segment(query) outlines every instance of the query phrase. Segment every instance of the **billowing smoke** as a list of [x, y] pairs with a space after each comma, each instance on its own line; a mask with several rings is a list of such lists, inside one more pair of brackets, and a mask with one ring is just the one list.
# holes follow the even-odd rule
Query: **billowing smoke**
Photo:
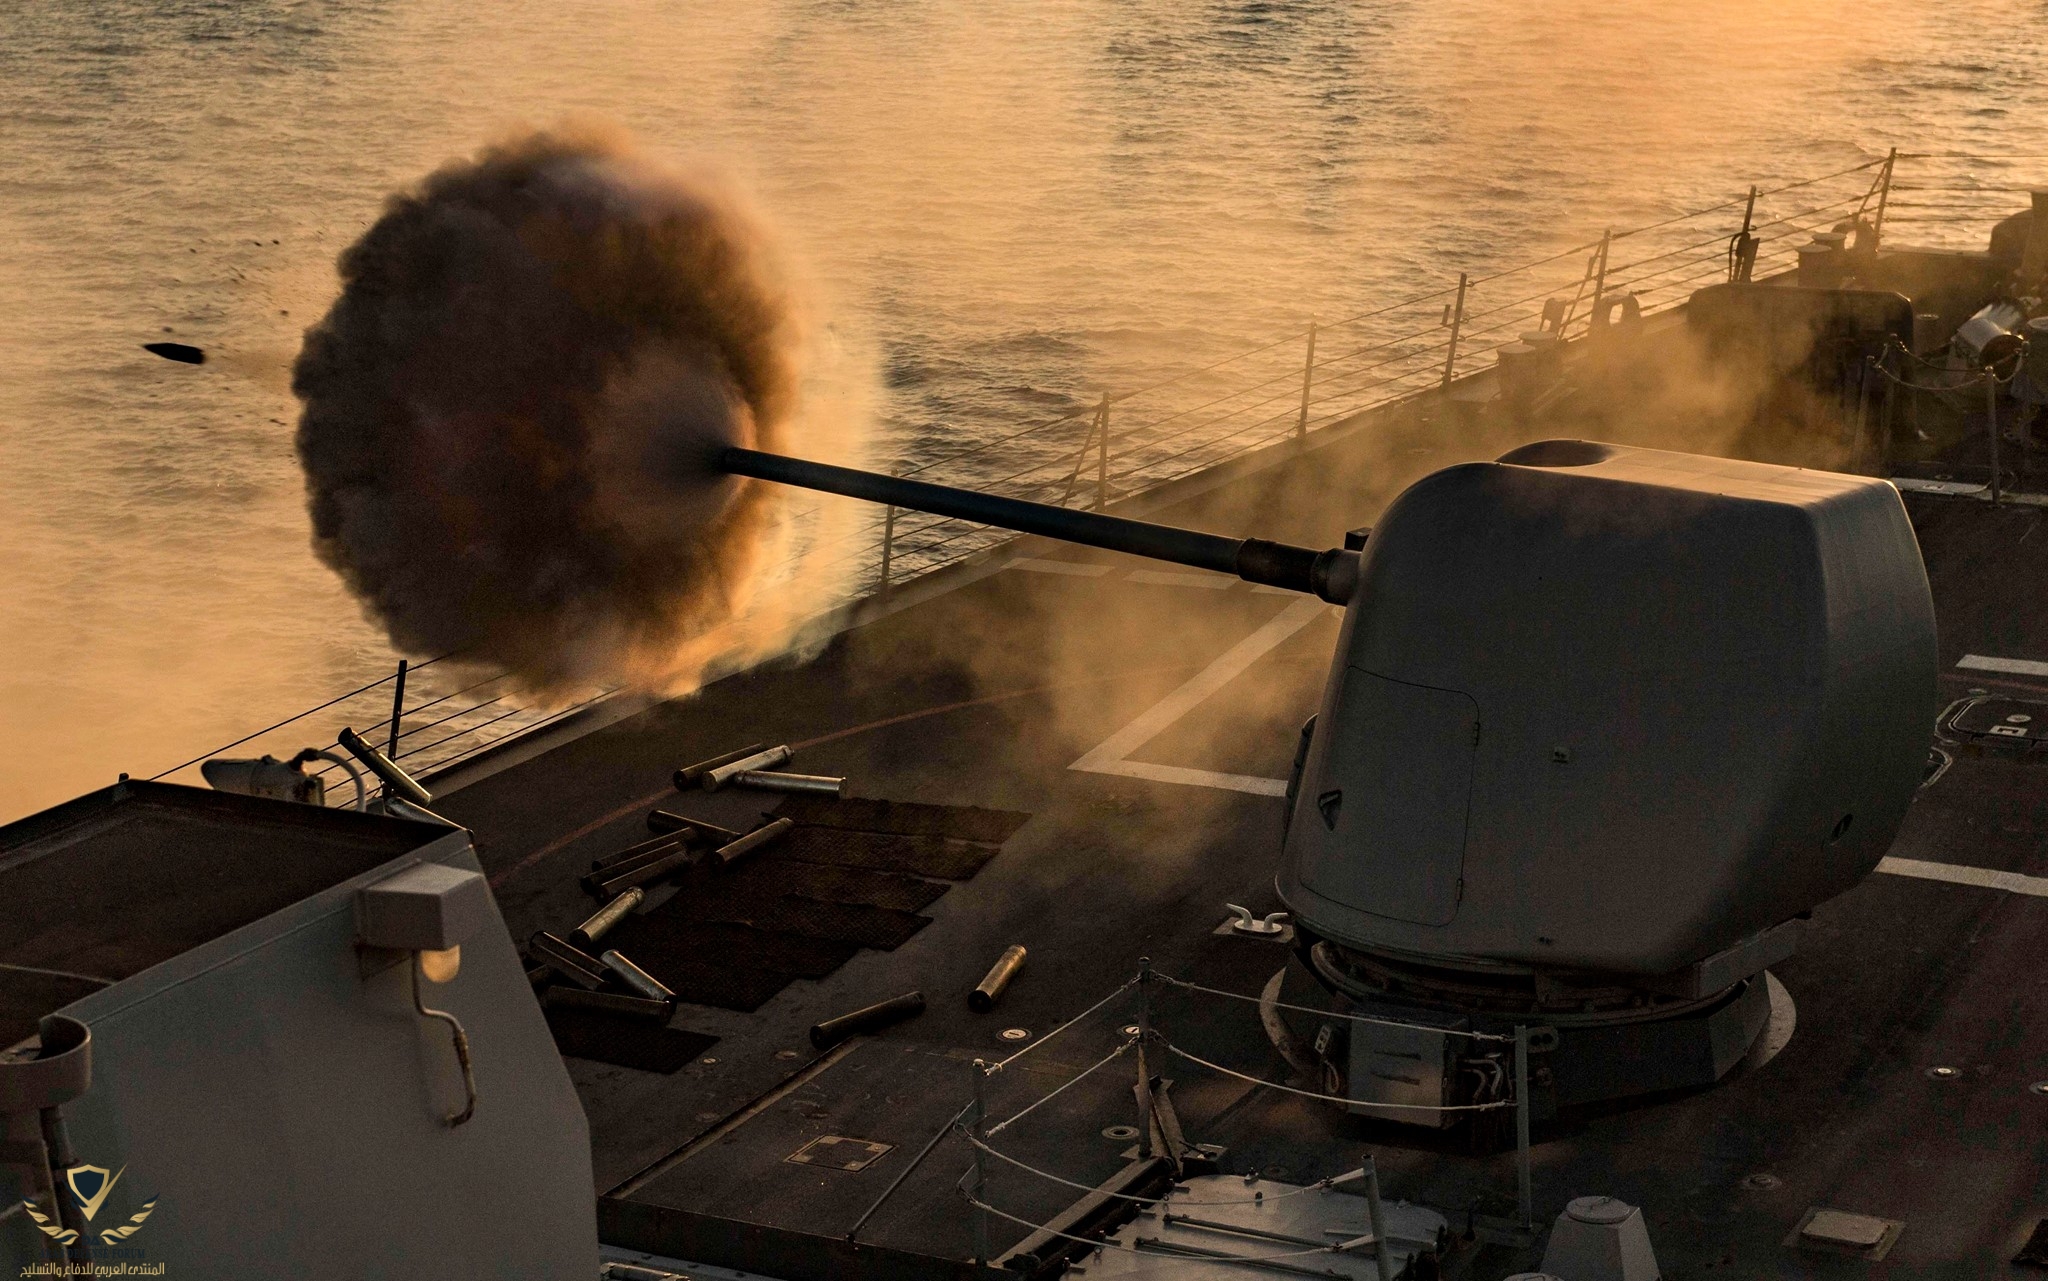
[[791, 293], [755, 219], [725, 190], [652, 162], [614, 133], [583, 125], [518, 137], [446, 166], [390, 201], [379, 220], [340, 258], [341, 297], [306, 337], [292, 380], [304, 407], [297, 435], [318, 555], [343, 577], [403, 653], [463, 651], [466, 659], [507, 669], [527, 689], [544, 693], [598, 681], [670, 689], [694, 676], [707, 635], [743, 612], [775, 521], [766, 489], [712, 472], [704, 460], [724, 443], [784, 448], [793, 427], [801, 340]]

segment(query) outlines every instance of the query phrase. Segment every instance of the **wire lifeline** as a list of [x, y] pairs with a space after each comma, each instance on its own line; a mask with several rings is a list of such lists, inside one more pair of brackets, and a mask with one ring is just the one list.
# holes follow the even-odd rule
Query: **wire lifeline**
[[[1293, 333], [1171, 377], [1110, 397], [1111, 404], [1121, 403], [1231, 363], [1302, 339], [1307, 331]], [[1079, 406], [1056, 419], [1000, 439], [911, 469], [906, 475], [918, 473], [940, 462], [959, 459], [1074, 419], [1087, 411]], [[1339, 327], [1439, 298], [1452, 291], [1448, 287], [1330, 322], [1328, 328]], [[1666, 220], [1615, 233], [1613, 238], [1618, 240], [1714, 213], [1744, 203], [1740, 199], [1684, 213]], [[1554, 262], [1596, 246], [1596, 241], [1563, 250], [1554, 255], [1476, 279], [1474, 285], [1498, 279]], [[1872, 168], [1885, 162], [1877, 159], [1843, 170], [1757, 193], [1759, 197], [1794, 190]], [[1858, 198], [1850, 197], [1833, 203], [1839, 205]]]
[[[1136, 1036], [1126, 1040], [1108, 1055], [1048, 1093], [1035, 1100], [1013, 1115], [986, 1131], [990, 1135], [997, 1134], [1127, 1052], [1137, 1041]], [[968, 1136], [972, 1142], [971, 1132]]]
[[[2023, 337], [2021, 346], [2013, 359], [2013, 372], [2003, 378], [1998, 377], [1994, 369], [1987, 367], [1966, 375], [1962, 380], [1945, 386], [1937, 386], [1913, 382], [1891, 373], [1882, 358], [1874, 362], [1874, 367], [1897, 385], [1924, 392], [1937, 393], [1973, 389], [1987, 385], [2010, 386], [2024, 370], [2028, 349]], [[1965, 373], [1929, 361], [1913, 353], [1894, 335], [1885, 353], [1895, 351], [1918, 365], [1931, 371], [1948, 374]]]
[[[1107, 1240], [1067, 1233], [1009, 1213], [976, 1199], [962, 1190], [962, 1195], [972, 1207], [1022, 1226], [1098, 1249], [1114, 1249], [1133, 1254], [1168, 1253], [1165, 1251], [1153, 1252]], [[1281, 1261], [1337, 1253], [1345, 1253], [1351, 1246], [1351, 1242], [1337, 1242], [1327, 1246], [1276, 1254], [1255, 1256], [1231, 1256], [1227, 1258], [1202, 1256], [1200, 1262], [1251, 1264]]]
[[[1087, 406], [1076, 406], [1055, 418], [1004, 437], [920, 464], [907, 470], [905, 476], [920, 473], [942, 462], [952, 461], [985, 452], [998, 446], [1075, 420], [1087, 412]], [[1110, 398], [1114, 402], [1120, 402], [1181, 381], [1186, 378], [1298, 340], [1303, 333], [1292, 333], [1283, 337], [1175, 376]], [[231, 743], [152, 776], [152, 781], [199, 763], [219, 751], [224, 751], [276, 730], [341, 701], [367, 692], [393, 678], [386, 677]], [[1742, 198], [1699, 209], [1688, 211], [1658, 222], [1613, 233], [1607, 238], [1610, 242], [1656, 230], [1743, 204]], [[1836, 178], [1865, 171], [1888, 162], [1882, 159], [1876, 159], [1835, 172], [1765, 190], [1758, 190], [1747, 198], [1752, 199], [1807, 187]], [[1470, 284], [1475, 286], [1559, 261], [1596, 246], [1600, 242], [1589, 242], [1560, 251], [1550, 256], [1472, 280]], [[1333, 322], [1330, 327], [1345, 325], [1443, 296], [1452, 291], [1446, 288]], [[1957, 188], [1917, 187], [1901, 184], [1896, 190], [1957, 190], [1980, 192], [2004, 190], [2023, 191], [2029, 189], [1977, 187]], [[431, 664], [456, 655], [451, 653], [437, 656], [411, 669], [417, 671]], [[1361, 405], [1353, 412], [1359, 412], [1392, 402], [1388, 400]], [[1970, 157], [1965, 153], [1924, 153], [1928, 156], [1951, 155], [1982, 159], [1987, 157]], [[1922, 158], [1923, 153], [1899, 153], [1901, 158]], [[1250, 428], [1231, 432], [1221, 439], [1227, 440]], [[1848, 197], [1835, 203], [1842, 204], [1858, 197]], [[1175, 477], [1164, 478], [1161, 483], [1186, 473], [1177, 473]], [[545, 720], [554, 720], [560, 717], [549, 717]], [[942, 564], [959, 558], [953, 557]]]
[[[1426, 1025], [1374, 1018], [1368, 1016], [1348, 1014], [1274, 1001], [1275, 1007], [1326, 1017], [1343, 1018], [1354, 1022], [1402, 1028], [1418, 1028], [1478, 1040], [1513, 1043], [1513, 1036], [1460, 1029], [1437, 1028]], [[1190, 990], [1237, 1000], [1252, 1004], [1264, 1004], [1262, 998], [1205, 986], [1155, 970], [1153, 977], [1168, 984]]]
[[[430, 769], [441, 770], [470, 756], [508, 740], [512, 735], [523, 734], [556, 723], [610, 698], [620, 691], [613, 687], [580, 702], [548, 714], [526, 725], [515, 727], [505, 735], [487, 742], [480, 743], [432, 763]], [[474, 733], [505, 717], [501, 716], [463, 733]], [[437, 743], [402, 755], [407, 756], [428, 750]], [[444, 743], [463, 736], [458, 734], [440, 741]], [[533, 711], [532, 707], [518, 710]]]
[[[289, 725], [310, 715], [379, 687], [396, 679], [394, 673], [308, 709], [275, 724], [218, 747], [150, 777], [149, 781], [155, 781], [204, 761], [219, 753], [244, 744]], [[411, 667], [410, 671], [415, 673], [446, 658], [452, 657], [461, 651], [452, 651]]]
[[1303, 1090], [1254, 1077], [1206, 1060], [1168, 1042], [1164, 1047], [1171, 1053], [1203, 1067], [1262, 1087], [1279, 1090], [1299, 1096], [1347, 1106], [1366, 1105], [1373, 1107], [1438, 1113], [1493, 1110], [1516, 1106], [1512, 1100], [1504, 1099], [1489, 1103], [1456, 1105], [1428, 1105], [1362, 1101]]
[[[1749, 197], [1743, 196], [1720, 204], [1686, 212], [1661, 221], [1613, 233], [1611, 240], [1616, 241], [1742, 205]], [[1547, 257], [1489, 275], [1472, 279], [1470, 285], [1478, 285], [1551, 263], [1598, 247], [1600, 242], [1596, 240], [1566, 249]], [[1884, 159], [1880, 158], [1848, 168], [1790, 184], [1756, 192], [1758, 198], [1779, 194], [1870, 169], [1885, 164]]]
[[[1152, 1204], [1166, 1199], [1164, 1195], [1148, 1197], [1131, 1194], [1107, 1192], [1096, 1186], [1074, 1181], [1030, 1165], [977, 1139], [963, 1127], [955, 1127], [969, 1143], [995, 1158], [1026, 1172], [1067, 1187], [1116, 1199]], [[1286, 1191], [1257, 1197], [1216, 1200], [1190, 1200], [1178, 1203], [1185, 1207], [1206, 1207], [1262, 1204], [1330, 1188], [1337, 1175]]]
[[[399, 759], [415, 756], [469, 735], [478, 733], [492, 725], [514, 716], [538, 710], [527, 706], [515, 706], [472, 726], [463, 728], [430, 743], [414, 746], [401, 753]], [[490, 703], [497, 703], [499, 699], [492, 699]], [[543, 720], [551, 714], [543, 713]], [[490, 706], [489, 702], [478, 706]]]
[[985, 1068], [985, 1075], [994, 1075], [1019, 1059], [1048, 1043], [1063, 1032], [1095, 1013], [1136, 986], [1137, 979], [1133, 977], [1078, 1015], [1055, 1028], [1037, 1041]]

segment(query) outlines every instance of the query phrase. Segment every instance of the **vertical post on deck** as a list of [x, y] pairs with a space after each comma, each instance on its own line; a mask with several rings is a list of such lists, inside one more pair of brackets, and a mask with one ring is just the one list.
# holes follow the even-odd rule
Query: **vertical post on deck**
[[892, 562], [893, 536], [896, 509], [894, 504], [888, 504], [885, 509], [885, 520], [881, 551], [880, 574], [878, 589], [878, 594], [886, 594], [889, 589]]
[[1367, 1179], [1367, 1196], [1370, 1225], [1374, 1240], [1377, 1270], [1380, 1281], [1394, 1281], [1388, 1249], [1388, 1241], [1383, 1219], [1382, 1205], [1375, 1157], [1367, 1154], [1364, 1163]]
[[1753, 233], [1753, 217], [1759, 190], [1753, 183], [1749, 191], [1742, 228], [1732, 243], [1730, 270], [1730, 281], [1740, 283], [1748, 283], [1752, 277], [1758, 242]]
[[1105, 391], [1097, 412], [1097, 425], [1100, 435], [1098, 451], [1097, 510], [1106, 511], [1108, 504], [1107, 466], [1109, 454], [1109, 430], [1110, 398]]
[[396, 674], [393, 708], [388, 739], [387, 756], [395, 761], [399, 753], [400, 726], [409, 666], [408, 660], [401, 658], [398, 663]]
[[1309, 412], [1317, 330], [1316, 320], [1312, 316], [1307, 336], [1306, 356], [1303, 375], [1301, 400], [1296, 433], [1298, 440], [1305, 439]]
[[[1613, 233], [1611, 228], [1604, 232], [1599, 251], [1589, 314], [1597, 315], [1604, 292], [1605, 278], [1608, 267], [1611, 244]], [[1560, 329], [1560, 339], [1564, 335]]]
[[985, 1183], [986, 1161], [982, 1145], [986, 1137], [985, 1083], [987, 1070], [983, 1060], [977, 1059], [973, 1061], [973, 1092], [971, 1132], [975, 1141], [973, 1152], [973, 1198], [976, 1203], [974, 1229], [975, 1262], [978, 1276], [986, 1276], [989, 1260], [989, 1226], [987, 1210], [981, 1208], [987, 1204]]
[[[1886, 477], [1890, 471], [1889, 456], [1894, 427], [1896, 402], [1898, 389], [1897, 381], [1887, 375], [1884, 380], [1884, 401], [1882, 411], [1880, 431], [1876, 450], [1877, 474]], [[1878, 370], [1888, 373], [1881, 358], [1878, 363]]]
[[1468, 273], [1461, 272], [1449, 322], [1450, 330], [1445, 363], [1440, 385], [1447, 390], [1453, 382], [1469, 279]]
[[1862, 467], [1867, 448], [1868, 428], [1869, 392], [1874, 373], [1876, 357], [1867, 354], [1859, 378], [1857, 403], [1850, 466], [1853, 471]]
[[1872, 233], [1872, 250], [1875, 251], [1881, 242], [1883, 227], [1898, 154], [1897, 147], [1892, 147], [1881, 171], [1877, 206]]
[[1518, 1199], [1518, 1213], [1523, 1229], [1533, 1229], [1533, 1185], [1530, 1150], [1530, 1115], [1528, 1081], [1528, 1053], [1529, 1039], [1527, 1025], [1517, 1024], [1515, 1031], [1515, 1075]]
[[1997, 505], [2001, 500], [2001, 443], [1997, 417], [1996, 402], [1998, 382], [1995, 374], [1987, 367], [1983, 375], [1989, 436], [1990, 478], [1990, 492], [1992, 504]]
[[1151, 1079], [1147, 1049], [1151, 1035], [1150, 985], [1151, 979], [1150, 956], [1140, 958], [1138, 979], [1139, 1003], [1136, 1098], [1139, 1112], [1140, 1149], [1146, 1156], [1161, 1156], [1154, 1138], [1153, 1111], [1150, 1085]]

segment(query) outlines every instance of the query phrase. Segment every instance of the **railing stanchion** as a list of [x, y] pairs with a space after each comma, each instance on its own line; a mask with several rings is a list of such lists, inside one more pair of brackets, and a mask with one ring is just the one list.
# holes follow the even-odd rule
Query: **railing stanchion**
[[1516, 1110], [1518, 1212], [1521, 1226], [1526, 1229], [1534, 1228], [1533, 1187], [1530, 1148], [1530, 1115], [1528, 1081], [1529, 1036], [1527, 1025], [1517, 1024], [1515, 1031], [1515, 1054], [1514, 1058]]
[[400, 729], [409, 664], [408, 659], [400, 658], [396, 673], [393, 706], [389, 731], [387, 755], [395, 761], [398, 756], [398, 749], [401, 733]]
[[1863, 466], [1867, 450], [1869, 407], [1869, 392], [1876, 360], [1876, 356], [1866, 355], [1860, 374], [1857, 392], [1857, 400], [1849, 467], [1852, 472], [1857, 471]]
[[1109, 431], [1110, 399], [1105, 391], [1097, 412], [1097, 423], [1100, 436], [1098, 450], [1097, 510], [1107, 511], [1108, 506], [1108, 492], [1107, 469], [1109, 454]]
[[1375, 1156], [1367, 1155], [1364, 1162], [1366, 1175], [1369, 1224], [1374, 1238], [1376, 1267], [1380, 1281], [1393, 1281], [1393, 1276], [1384, 1221]]
[[1747, 283], [1752, 279], [1754, 265], [1760, 242], [1753, 232], [1755, 206], [1758, 193], [1757, 185], [1751, 184], [1741, 230], [1734, 239], [1731, 246], [1730, 278], [1732, 282]]
[[1468, 273], [1461, 272], [1449, 321], [1450, 332], [1441, 386], [1447, 390], [1454, 380], [1458, 346], [1462, 328], [1469, 277]]
[[975, 1262], [978, 1276], [986, 1276], [989, 1264], [989, 1225], [987, 1211], [982, 1207], [987, 1205], [986, 1186], [986, 1163], [983, 1146], [986, 1136], [985, 1084], [987, 1069], [984, 1060], [976, 1059], [973, 1063], [973, 1095], [971, 1133], [975, 1141], [973, 1145], [973, 1198], [976, 1203], [974, 1230]]
[[1155, 1157], [1161, 1155], [1155, 1138], [1156, 1128], [1153, 1123], [1148, 1044], [1151, 1038], [1151, 965], [1149, 957], [1141, 957], [1139, 963], [1138, 987], [1139, 1003], [1136, 1098], [1139, 1111], [1140, 1149], [1142, 1154]]
[[1995, 375], [1988, 366], [1983, 376], [1984, 383], [1989, 441], [1990, 475], [1989, 489], [1992, 503], [1997, 506], [2001, 500], [2001, 445], [1996, 405], [1998, 383]]
[[[1594, 280], [1589, 315], [1597, 315], [1603, 298], [1610, 251], [1614, 232], [1610, 228], [1603, 233], [1598, 253], [1597, 269]], [[1564, 336], [1561, 327], [1558, 335], [1561, 340]]]
[[890, 503], [885, 510], [885, 519], [882, 543], [878, 593], [885, 594], [889, 591], [893, 546], [893, 533], [896, 516], [896, 506]]
[[1879, 190], [1871, 241], [1871, 247], [1874, 254], [1881, 242], [1885, 217], [1898, 153], [1897, 147], [1892, 147], [1881, 172]]
[[1307, 336], [1306, 355], [1303, 375], [1301, 401], [1296, 432], [1297, 439], [1302, 441], [1306, 438], [1314, 366], [1317, 329], [1316, 322], [1312, 316]]
[[[1890, 471], [1889, 459], [1894, 431], [1895, 409], [1898, 388], [1895, 380], [1887, 375], [1884, 381], [1884, 400], [1881, 418], [1881, 427], [1876, 445], [1877, 475], [1887, 477]], [[1878, 371], [1887, 373], [1882, 356], [1877, 363]]]

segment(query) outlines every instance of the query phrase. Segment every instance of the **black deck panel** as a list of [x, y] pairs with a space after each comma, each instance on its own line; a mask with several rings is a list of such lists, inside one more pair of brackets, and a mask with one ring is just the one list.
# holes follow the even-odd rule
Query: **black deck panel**
[[[589, 903], [566, 885], [593, 852], [630, 843], [657, 802], [736, 827], [751, 823], [759, 798], [675, 796], [663, 784], [674, 765], [756, 738], [801, 743], [798, 769], [843, 774], [866, 796], [1032, 813], [985, 869], [929, 906], [934, 923], [890, 953], [864, 952], [824, 981], [797, 981], [753, 1014], [695, 1011], [678, 1022], [723, 1037], [716, 1058], [665, 1078], [573, 1065], [592, 1124], [598, 1182], [645, 1206], [699, 1200], [713, 1180], [695, 1154], [635, 1187], [633, 1179], [804, 1067], [811, 1021], [915, 987], [927, 992], [929, 1012], [856, 1047], [865, 1075], [841, 1106], [819, 1095], [820, 1116], [768, 1111], [717, 1141], [719, 1158], [776, 1187], [786, 1139], [884, 1125], [888, 1098], [908, 1099], [896, 1132], [917, 1143], [965, 1087], [952, 1065], [1005, 1053], [1004, 1026], [1044, 1032], [1113, 989], [1149, 954], [1162, 969], [1251, 994], [1282, 964], [1277, 946], [1214, 934], [1226, 900], [1270, 911], [1281, 802], [1275, 798], [1072, 772], [1066, 767], [1288, 605], [1286, 596], [1129, 583], [1127, 558], [1081, 555], [1113, 568], [1095, 579], [1006, 571], [837, 638], [811, 666], [759, 670], [596, 734], [446, 798], [448, 812], [473, 826], [516, 930], [573, 922]], [[1536, 1206], [1545, 1223], [1574, 1195], [1599, 1191], [1641, 1201], [1667, 1277], [2000, 1277], [2048, 1205], [2040, 1176], [2048, 1101], [2025, 1087], [2048, 1076], [2048, 988], [2038, 976], [2048, 899], [1881, 874], [1819, 910], [1801, 954], [1776, 970], [1799, 1004], [1799, 1031], [1775, 1062], [1714, 1089], [1574, 1119], [1537, 1135]], [[1167, 1062], [1191, 1139], [1227, 1145], [1226, 1167], [1315, 1179], [1378, 1152], [1390, 1193], [1456, 1212], [1512, 1206], [1512, 1162]], [[1942, 696], [2030, 684], [1951, 670], [1963, 652], [2048, 659], [2048, 576], [2048, 534], [2028, 534], [2040, 517], [1959, 499], [1909, 498], [1929, 564], [1941, 624]], [[1165, 513], [1180, 524], [1332, 543], [1413, 474], [1450, 458], [1492, 456], [1510, 443], [1472, 435], [1411, 446], [1400, 434], [1301, 474], [1283, 469]], [[1225, 772], [1278, 775], [1323, 683], [1333, 631], [1314, 623], [1133, 758]], [[2048, 875], [2047, 765], [1969, 756], [1920, 796], [1894, 854], [1932, 861]], [[1119, 1164], [1100, 1128], [1129, 1117], [1129, 1080], [1103, 1073], [1006, 1135], [1034, 1161], [1087, 1183]], [[959, 1255], [969, 1227], [952, 1190], [964, 1153], [949, 1139], [862, 1236], [881, 1245]], [[1168, 1036], [1221, 1062], [1279, 1077], [1250, 1006], [1160, 1001]], [[1905, 1233], [1884, 1264], [1807, 1257], [1781, 1243], [1813, 1204], [1906, 1219]], [[762, 1208], [756, 1217], [830, 1233], [856, 1199], [842, 1182]], [[997, 1079], [1051, 1087], [1113, 1046], [1115, 1028], [1088, 1026], [1048, 1050], [1037, 1074]], [[963, 995], [1009, 942], [1032, 949], [1023, 974], [994, 1014], [971, 1015]], [[1042, 1221], [1074, 1194], [1018, 1174], [996, 1184], [1004, 1206]], [[1492, 1247], [1468, 1275], [1493, 1279], [1536, 1261]], [[1938, 1062], [1966, 1068], [1954, 1081], [1924, 1076]], [[1743, 1185], [1758, 1172], [1778, 1180], [1768, 1191]], [[1296, 970], [1289, 995], [1314, 995]], [[998, 1226], [998, 1247], [1024, 1231]]]
[[768, 856], [772, 864], [814, 864], [951, 880], [967, 879], [977, 873], [995, 853], [995, 846], [924, 834], [881, 833], [805, 824], [794, 829]]
[[854, 831], [943, 838], [999, 845], [1030, 819], [1028, 814], [966, 806], [940, 807], [916, 803], [853, 797], [838, 799], [801, 794], [789, 797], [776, 812], [799, 822]]

